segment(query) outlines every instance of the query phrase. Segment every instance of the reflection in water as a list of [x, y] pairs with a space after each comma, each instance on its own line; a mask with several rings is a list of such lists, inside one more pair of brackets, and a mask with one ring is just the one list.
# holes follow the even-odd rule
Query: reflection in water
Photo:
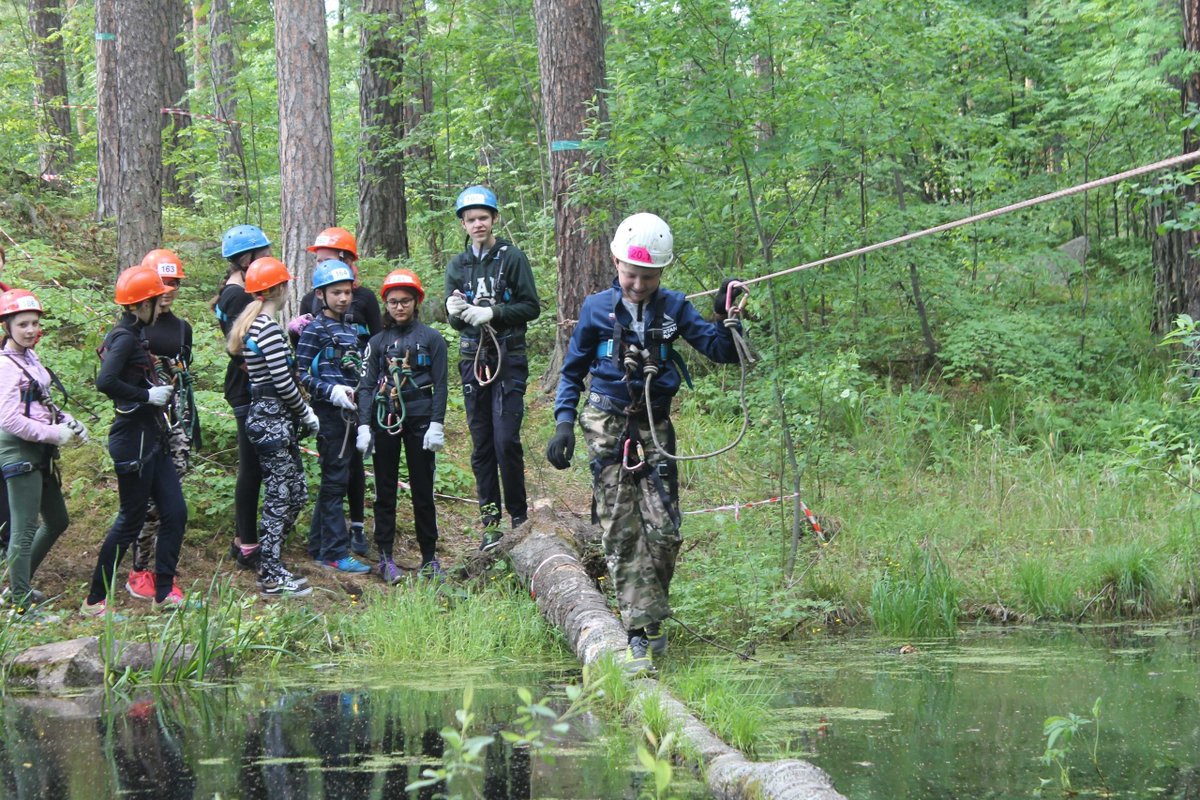
[[[439, 766], [444, 750], [439, 730], [453, 723], [461, 692], [394, 688], [347, 691], [311, 689], [287, 690], [239, 686], [205, 690], [163, 689], [107, 704], [101, 694], [73, 698], [9, 697], [3, 700], [3, 729], [0, 733], [0, 800], [119, 797], [146, 800], [223, 797], [253, 800], [414, 798], [428, 800], [448, 790], [443, 784], [406, 794], [404, 786], [418, 779], [424, 769]], [[554, 768], [538, 771], [536, 790], [529, 752], [498, 741], [487, 750], [485, 770], [476, 789], [488, 800], [528, 800], [534, 796], [612, 798], [628, 796], [633, 779], [626, 769], [608, 762], [603, 751], [590, 746], [598, 730], [570, 733]], [[504, 722], [516, 715], [513, 689], [476, 690], [474, 707], [481, 723], [472, 733], [498, 733]], [[476, 793], [468, 787], [451, 786], [451, 792]]]

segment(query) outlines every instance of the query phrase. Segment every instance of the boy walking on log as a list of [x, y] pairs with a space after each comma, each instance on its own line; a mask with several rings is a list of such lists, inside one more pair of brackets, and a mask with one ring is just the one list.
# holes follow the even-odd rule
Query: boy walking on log
[[[680, 337], [713, 362], [736, 363], [739, 357], [729, 328], [705, 320], [682, 293], [661, 287], [661, 271], [673, 261], [673, 238], [669, 226], [655, 214], [639, 213], [625, 219], [618, 227], [609, 247], [617, 274], [611, 288], [585, 298], [564, 360], [554, 406], [556, 431], [547, 448], [547, 460], [558, 469], [568, 468], [574, 450], [576, 411], [586, 375], [591, 374], [590, 388], [578, 420], [586, 441], [593, 478], [593, 507], [602, 529], [606, 559], [628, 638], [624, 667], [631, 676], [653, 671], [652, 655], [666, 652], [666, 637], [660, 623], [671, 615], [668, 593], [681, 541], [677, 472], [673, 426], [669, 418], [671, 400], [687, 375], [673, 345]], [[719, 318], [727, 316], [725, 285], [713, 306]], [[663, 442], [663, 452], [652, 443]]]

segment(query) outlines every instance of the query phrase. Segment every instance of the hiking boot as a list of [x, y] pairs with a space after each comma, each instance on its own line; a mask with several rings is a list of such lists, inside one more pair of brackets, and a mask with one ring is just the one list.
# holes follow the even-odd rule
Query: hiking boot
[[281, 576], [275, 579], [269, 578], [263, 579], [260, 583], [260, 596], [266, 599], [284, 597], [300, 597], [310, 595], [313, 590], [310, 585], [298, 583], [294, 577], [287, 577]]
[[90, 604], [85, 597], [79, 612], [81, 616], [89, 618], [99, 618], [108, 615], [115, 621], [121, 621], [126, 618], [114, 610], [108, 607], [106, 599], [103, 599], [94, 604]]
[[641, 677], [654, 674], [655, 670], [649, 648], [649, 641], [645, 635], [635, 635], [630, 637], [623, 661], [621, 666], [626, 675], [630, 677]]
[[239, 568], [248, 570], [253, 569], [257, 569], [259, 562], [260, 552], [257, 546], [248, 553], [244, 552], [239, 542], [236, 540], [230, 545], [229, 557], [236, 562]]
[[23, 624], [44, 625], [52, 624], [57, 622], [61, 619], [60, 615], [53, 614], [39, 607], [33, 606], [24, 609], [20, 608], [13, 609], [9, 616], [14, 620]]
[[131, 570], [125, 586], [128, 593], [135, 598], [146, 600], [155, 600], [155, 575], [147, 570]]
[[390, 557], [381, 560], [376, 569], [383, 582], [389, 585], [394, 585], [401, 581], [403, 576], [401, 571]]
[[662, 628], [659, 622], [649, 624], [645, 627], [646, 637], [648, 639], [650, 652], [655, 657], [659, 657], [665, 654], [668, 648], [668, 644], [666, 632]]
[[365, 535], [365, 531], [362, 523], [352, 523], [350, 531], [350, 550], [355, 554], [361, 556], [366, 556], [368, 552], [368, 544]]
[[501, 542], [504, 535], [498, 526], [489, 526], [484, 529], [481, 540], [480, 549], [481, 552], [487, 552], [498, 546]]
[[371, 568], [366, 564], [359, 561], [352, 556], [347, 556], [340, 559], [318, 562], [325, 568], [332, 569], [351, 574], [361, 574], [371, 572]]
[[438, 582], [444, 582], [449, 578], [436, 558], [423, 563], [418, 572], [419, 577], [434, 580]]

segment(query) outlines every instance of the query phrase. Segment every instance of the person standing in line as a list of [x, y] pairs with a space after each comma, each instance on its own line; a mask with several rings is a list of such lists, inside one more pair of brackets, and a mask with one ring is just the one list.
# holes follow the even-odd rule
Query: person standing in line
[[[168, 291], [159, 298], [158, 314], [153, 324], [145, 327], [144, 334], [163, 382], [175, 386], [176, 392], [168, 411], [167, 441], [172, 462], [181, 478], [189, 471], [193, 443], [199, 444], [200, 425], [191, 390], [191, 374], [193, 331], [190, 324], [171, 311], [184, 275], [183, 265], [177, 254], [167, 249], [156, 249], [147, 253], [141, 264], [157, 271]], [[159, 526], [159, 511], [151, 500], [143, 528], [133, 548], [133, 562], [125, 587], [134, 598], [151, 600], [154, 596], [154, 573], [149, 569]]]
[[388, 319], [386, 328], [370, 340], [363, 357], [363, 369], [357, 392], [358, 417], [356, 449], [365, 456], [373, 445], [376, 498], [374, 506], [375, 540], [381, 558], [375, 572], [390, 586], [402, 579], [393, 557], [396, 522], [396, 504], [400, 454], [403, 448], [410, 482], [416, 538], [421, 552], [420, 575], [443, 580], [445, 575], [435, 554], [438, 535], [434, 488], [436, 453], [444, 448], [444, 423], [448, 392], [448, 347], [441, 334], [418, 319], [425, 294], [418, 276], [404, 268], [388, 274], [379, 293], [385, 300]]
[[[331, 227], [322, 231], [307, 250], [314, 254], [318, 266], [326, 261], [337, 260], [347, 264], [352, 268], [355, 277], [351, 307], [345, 318], [357, 328], [360, 350], [364, 349], [369, 338], [381, 331], [382, 321], [379, 305], [373, 292], [359, 283], [357, 240], [352, 233], [341, 227]], [[347, 495], [350, 521], [350, 551], [363, 557], [369, 552], [365, 531], [365, 471], [362, 457], [355, 451], [351, 461]], [[322, 312], [322, 302], [317, 298], [316, 290], [310, 290], [300, 302], [300, 314], [288, 324], [290, 338], [295, 346], [304, 327]]]
[[[556, 428], [545, 457], [556, 469], [567, 469], [574, 451], [577, 408], [586, 377], [590, 374], [589, 390], [578, 421], [586, 439], [593, 482], [593, 504], [600, 523], [607, 564], [629, 640], [623, 668], [632, 675], [652, 672], [652, 655], [665, 653], [667, 642], [661, 623], [671, 615], [668, 593], [681, 541], [677, 462], [653, 445], [660, 442], [668, 455], [675, 452], [674, 430], [670, 420], [671, 402], [682, 382], [681, 358], [673, 349], [680, 338], [714, 363], [737, 363], [739, 355], [729, 327], [704, 319], [682, 293], [661, 287], [662, 272], [673, 260], [673, 236], [667, 223], [656, 215], [641, 212], [620, 223], [609, 246], [616, 277], [611, 288], [585, 298], [563, 362], [554, 405]], [[720, 320], [727, 318], [727, 279], [717, 294], [713, 309]]]
[[285, 265], [271, 256], [255, 260], [246, 270], [244, 285], [252, 299], [231, 326], [226, 345], [227, 353], [243, 357], [249, 380], [250, 403], [244, 427], [264, 472], [265, 493], [258, 533], [258, 582], [263, 598], [307, 596], [313, 591], [306, 579], [291, 572], [282, 561], [282, 542], [309, 498], [299, 447], [300, 431], [318, 432], [320, 423], [312, 409], [304, 401], [294, 376], [294, 360], [282, 329], [275, 318], [285, 300], [286, 287], [291, 277]]
[[[224, 395], [236, 420], [238, 452], [238, 469], [234, 493], [235, 535], [228, 554], [243, 569], [257, 569], [259, 494], [264, 479], [256, 450], [247, 436], [245, 425], [250, 403], [249, 380], [241, 353], [230, 356], [224, 380]], [[212, 303], [223, 337], [228, 338], [232, 324], [252, 300], [244, 287], [246, 269], [253, 261], [271, 255], [270, 241], [261, 229], [253, 225], [238, 225], [226, 230], [222, 240], [222, 256], [229, 262], [225, 281], [219, 293]]]
[[352, 301], [354, 276], [352, 268], [343, 262], [330, 260], [320, 264], [313, 273], [313, 286], [324, 308], [302, 331], [296, 352], [303, 386], [307, 389], [320, 423], [318, 446], [321, 479], [318, 497], [313, 512], [308, 543], [309, 555], [322, 567], [352, 574], [368, 573], [372, 569], [349, 553], [350, 540], [343, 507], [349, 481], [351, 463], [362, 455], [355, 449], [354, 434], [357, 421], [356, 391], [362, 366], [362, 358], [356, 326], [345, 319]]
[[36, 620], [44, 617], [37, 607], [46, 600], [45, 594], [32, 588], [31, 577], [70, 522], [57, 467], [58, 448], [75, 439], [85, 443], [89, 437], [83, 425], [61, 410], [51, 399], [52, 376], [33, 351], [42, 334], [41, 319], [44, 312], [39, 300], [28, 290], [9, 290], [0, 295], [0, 322], [3, 332], [0, 366], [0, 471], [4, 476], [14, 526], [7, 550], [10, 587], [7, 593], [16, 614], [22, 619]]
[[482, 185], [464, 188], [456, 200], [456, 212], [467, 238], [467, 247], [449, 263], [445, 277], [446, 308], [451, 326], [460, 333], [459, 364], [467, 420], [473, 446], [471, 459], [483, 528], [480, 550], [486, 551], [500, 544], [501, 498], [514, 528], [526, 521], [528, 513], [523, 448], [520, 436], [528, 374], [526, 326], [540, 314], [540, 305], [531, 268], [525, 255], [512, 243], [495, 235], [494, 228], [500, 216], [496, 193]]
[[116, 411], [107, 442], [117, 477], [120, 502], [117, 517], [101, 545], [89, 590], [80, 610], [84, 616], [101, 616], [109, 610], [108, 593], [120, 561], [142, 530], [150, 500], [158, 507], [160, 519], [154, 562], [154, 606], [175, 607], [185, 603], [184, 595], [175, 584], [176, 570], [187, 517], [187, 508], [166, 437], [167, 409], [175, 390], [161, 381], [144, 336], [144, 329], [154, 323], [159, 309], [158, 298], [168, 291], [156, 269], [140, 265], [122, 271], [115, 286], [115, 300], [125, 311], [98, 350], [101, 363], [95, 386], [113, 401]]

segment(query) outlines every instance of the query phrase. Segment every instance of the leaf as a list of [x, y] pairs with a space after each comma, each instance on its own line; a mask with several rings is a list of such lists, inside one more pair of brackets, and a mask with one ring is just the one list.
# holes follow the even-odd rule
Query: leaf
[[638, 751], [638, 757], [639, 761], [647, 770], [652, 772], [655, 770], [656, 760], [649, 750], [643, 746], [639, 746]]
[[565, 735], [570, 731], [570, 727], [566, 722], [562, 722], [556, 724], [551, 727], [551, 730], [557, 733]]
[[524, 687], [518, 687], [517, 693], [522, 702], [526, 705], [532, 704], [532, 694], [530, 690]]

